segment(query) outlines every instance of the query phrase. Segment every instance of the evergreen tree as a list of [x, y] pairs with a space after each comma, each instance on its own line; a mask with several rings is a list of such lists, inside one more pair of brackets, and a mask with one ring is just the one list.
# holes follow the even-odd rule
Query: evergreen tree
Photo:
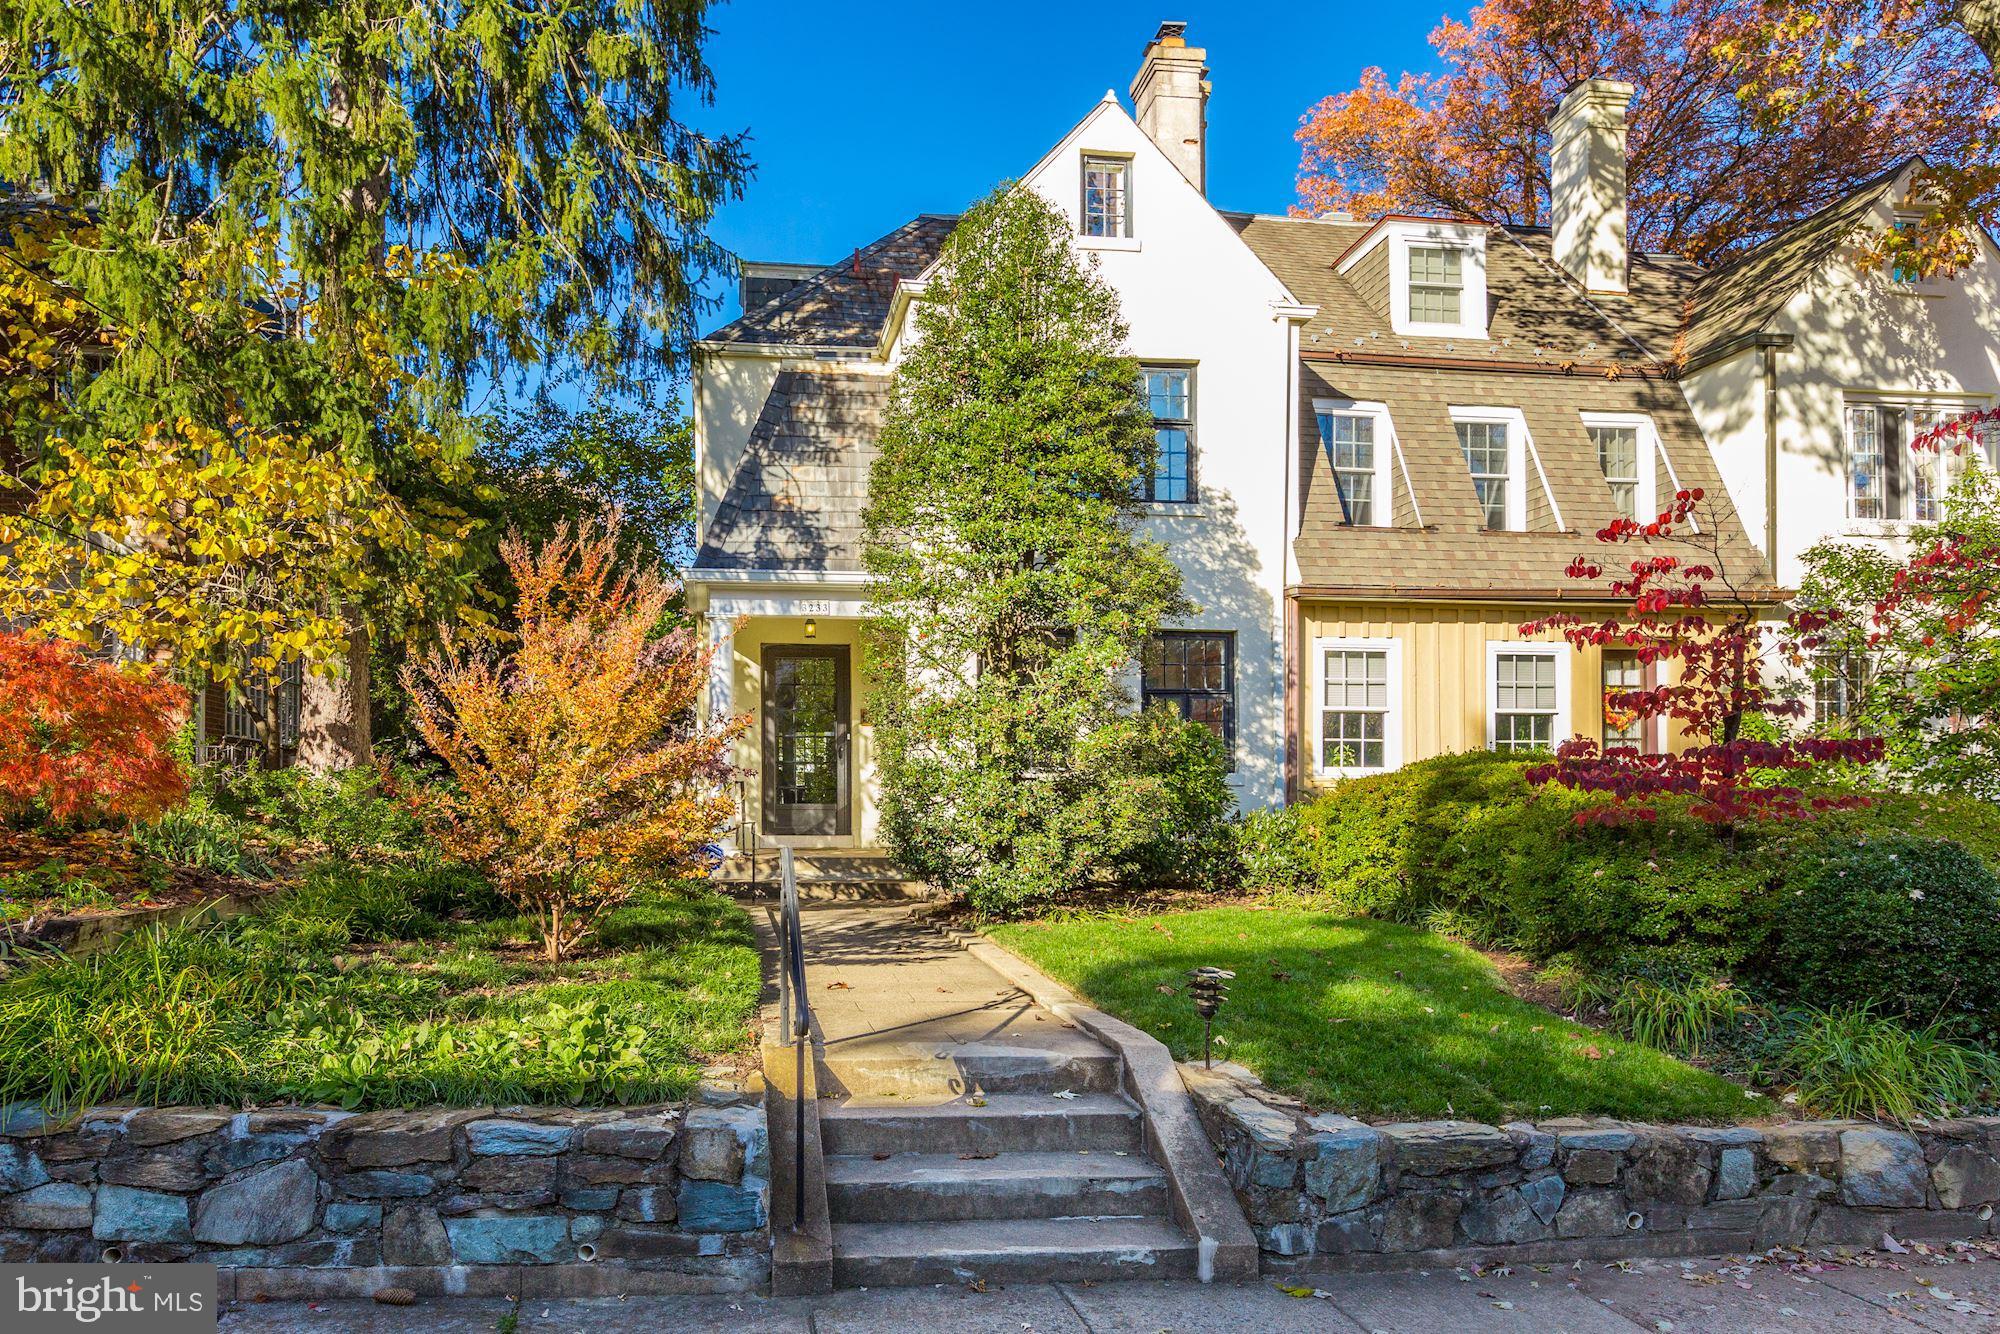
[[[88, 208], [92, 242], [51, 247], [53, 278], [85, 299], [110, 332], [109, 350], [81, 375], [64, 437], [86, 452], [99, 440], [133, 441], [184, 418], [208, 429], [268, 431], [312, 443], [407, 501], [416, 520], [449, 531], [461, 520], [480, 418], [471, 396], [541, 367], [621, 381], [673, 368], [691, 337], [701, 281], [727, 260], [705, 231], [719, 203], [739, 192], [748, 167], [741, 136], [706, 136], [685, 120], [713, 89], [702, 55], [707, 0], [289, 0], [0, 0], [0, 180], [0, 184]], [[365, 630], [399, 632], [469, 591], [459, 573], [404, 561], [414, 542], [378, 550], [340, 586], [336, 615], [350, 627], [349, 658], [365, 662]], [[310, 706], [354, 755], [368, 746], [360, 672]]]
[[875, 715], [885, 838], [908, 870], [989, 910], [1079, 887], [1098, 875], [1137, 863], [1179, 832], [1162, 826], [1190, 787], [1207, 797], [1208, 824], [1226, 805], [1218, 746], [1204, 729], [1163, 714], [1135, 718], [1127, 684], [1144, 641], [1166, 619], [1189, 611], [1176, 569], [1161, 546], [1136, 535], [1138, 481], [1155, 448], [1115, 291], [1073, 252], [1063, 215], [1027, 188], [1004, 188], [975, 207], [957, 226], [914, 313], [915, 339], [897, 374], [865, 513], [865, 564], [872, 576]]

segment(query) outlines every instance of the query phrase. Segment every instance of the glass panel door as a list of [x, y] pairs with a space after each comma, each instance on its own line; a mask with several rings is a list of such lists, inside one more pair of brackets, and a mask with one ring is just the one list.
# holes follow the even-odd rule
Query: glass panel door
[[848, 649], [843, 646], [813, 647], [771, 646], [764, 653], [763, 748], [765, 824], [769, 834], [844, 834], [850, 831], [848, 767], [849, 671]]

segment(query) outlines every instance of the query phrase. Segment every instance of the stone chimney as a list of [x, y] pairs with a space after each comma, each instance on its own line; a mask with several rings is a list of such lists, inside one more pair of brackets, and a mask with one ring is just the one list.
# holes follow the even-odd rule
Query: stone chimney
[[1165, 21], [1147, 47], [1140, 68], [1130, 87], [1137, 123], [1195, 187], [1205, 193], [1205, 110], [1210, 88], [1206, 79], [1205, 50], [1186, 46], [1184, 38], [1185, 22]]
[[1627, 290], [1627, 213], [1626, 168], [1627, 110], [1636, 90], [1632, 84], [1608, 79], [1587, 79], [1568, 89], [1551, 119], [1551, 219], [1554, 257], [1591, 292], [1622, 293]]

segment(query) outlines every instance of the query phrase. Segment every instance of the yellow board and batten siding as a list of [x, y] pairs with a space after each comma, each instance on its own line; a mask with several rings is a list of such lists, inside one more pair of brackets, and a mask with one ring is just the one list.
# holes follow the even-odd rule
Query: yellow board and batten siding
[[[1352, 602], [1303, 602], [1300, 697], [1303, 781], [1315, 787], [1333, 781], [1320, 775], [1318, 700], [1319, 641], [1343, 639], [1390, 641], [1400, 644], [1401, 763], [1487, 747], [1490, 688], [1487, 680], [1489, 644], [1496, 642], [1562, 643], [1560, 635], [1523, 636], [1519, 627], [1559, 609], [1549, 605]], [[1570, 650], [1569, 718], [1558, 718], [1557, 741], [1579, 735], [1603, 741], [1602, 654], [1595, 646]], [[1569, 604], [1560, 609], [1587, 615], [1609, 613], [1611, 609]]]

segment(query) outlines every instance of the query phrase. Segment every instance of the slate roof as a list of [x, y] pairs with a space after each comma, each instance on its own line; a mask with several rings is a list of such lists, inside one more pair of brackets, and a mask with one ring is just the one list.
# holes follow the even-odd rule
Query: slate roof
[[917, 277], [934, 262], [958, 218], [951, 215], [921, 215], [806, 279], [779, 299], [745, 313], [704, 340], [720, 343], [787, 345], [838, 348], [873, 348], [883, 331], [898, 281]]
[[889, 376], [834, 366], [781, 370], [746, 445], [743, 459], [696, 556], [694, 570], [763, 570], [860, 571], [861, 516], [882, 415], [889, 399]]

